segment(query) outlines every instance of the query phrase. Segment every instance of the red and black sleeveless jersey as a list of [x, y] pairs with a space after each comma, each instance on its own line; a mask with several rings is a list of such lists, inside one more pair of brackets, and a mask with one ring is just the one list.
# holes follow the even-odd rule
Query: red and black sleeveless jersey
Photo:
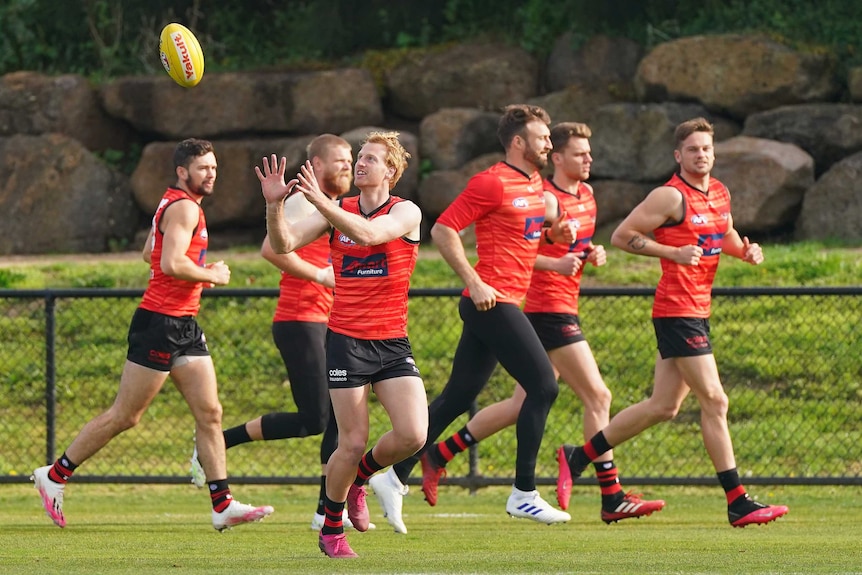
[[[504, 162], [500, 162], [473, 176], [461, 193], [436, 221], [459, 232], [475, 221], [478, 260], [475, 269], [480, 278], [502, 294], [498, 302], [520, 305], [527, 291], [532, 273], [544, 222], [545, 208], [541, 175], [537, 172], [529, 175]], [[469, 298], [469, 289], [464, 289], [463, 294]]]
[[653, 308], [652, 317], [672, 317], [705, 318], [710, 317], [711, 290], [722, 250], [723, 239], [728, 229], [728, 220], [730, 216], [730, 196], [726, 187], [718, 180], [710, 178], [707, 192], [696, 189], [684, 181], [679, 174], [675, 174], [665, 185], [676, 188], [683, 194], [684, 216], [680, 222], [662, 226], [654, 231], [655, 240], [669, 246], [699, 245], [704, 251], [697, 266], [680, 265], [668, 259], [661, 258], [662, 275], [657, 287]]
[[[327, 323], [333, 300], [332, 290], [316, 282], [295, 277], [283, 271], [280, 282], [280, 291], [273, 321], [293, 321]], [[330, 262], [329, 236], [323, 236], [295, 251], [301, 259], [319, 268], [327, 267]]]
[[[419, 243], [403, 237], [394, 239], [384, 244], [373, 246], [360, 246], [338, 229], [334, 229], [330, 237], [329, 245], [335, 276], [335, 295], [328, 326], [333, 331], [347, 336], [365, 340], [377, 340], [407, 337], [408, 294], [410, 277], [416, 264]], [[370, 220], [389, 213], [396, 204], [405, 200], [395, 195], [368, 215], [361, 213], [359, 206], [359, 195], [340, 200], [340, 208]]]
[[[184, 190], [169, 187], [157, 207], [153, 220], [153, 246], [151, 255], [150, 276], [148, 286], [144, 294], [140, 307], [147, 310], [175, 317], [196, 315], [199, 310], [203, 283], [181, 280], [163, 273], [160, 264], [164, 234], [160, 230], [160, 221], [166, 208], [177, 201], [194, 201]], [[208, 242], [208, 235], [204, 213], [201, 207], [197, 204], [199, 215], [198, 223], [194, 230], [186, 256], [200, 266], [204, 266]]]
[[[589, 247], [595, 231], [597, 208], [594, 196], [589, 185], [581, 182], [575, 195], [559, 188], [549, 179], [544, 182], [544, 189], [557, 197], [560, 213], [565, 211], [577, 229], [576, 241], [569, 245], [556, 243], [550, 244], [541, 240], [537, 254], [553, 258], [559, 258], [570, 252], [583, 255], [582, 259], [586, 258], [585, 250]], [[583, 267], [574, 276], [564, 276], [552, 271], [534, 270], [526, 297], [524, 312], [531, 312], [578, 314], [578, 301]]]

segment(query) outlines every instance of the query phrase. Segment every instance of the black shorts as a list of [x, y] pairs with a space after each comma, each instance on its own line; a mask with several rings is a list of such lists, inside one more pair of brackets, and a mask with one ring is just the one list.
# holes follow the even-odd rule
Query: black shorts
[[326, 342], [326, 359], [329, 388], [353, 388], [376, 383], [383, 380], [405, 376], [421, 377], [419, 370], [415, 363], [408, 337], [379, 340], [364, 340], [351, 337], [328, 330]]
[[204, 334], [193, 316], [174, 317], [138, 308], [132, 318], [128, 334], [128, 345], [127, 360], [155, 370], [169, 372], [177, 358], [184, 356], [210, 356]]
[[536, 332], [545, 350], [550, 351], [574, 343], [585, 341], [585, 337], [582, 332], [578, 316], [573, 314], [557, 313], [534, 312], [525, 314]]
[[657, 346], [662, 359], [681, 357], [688, 357], [713, 354], [709, 335], [710, 330], [709, 319], [699, 318], [665, 317], [667, 318], [653, 318], [653, 322], [657, 340]]

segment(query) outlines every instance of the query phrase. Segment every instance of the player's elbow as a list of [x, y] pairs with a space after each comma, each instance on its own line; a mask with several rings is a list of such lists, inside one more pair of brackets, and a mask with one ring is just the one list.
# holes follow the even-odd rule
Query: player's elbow
[[432, 240], [436, 245], [444, 241], [453, 230], [447, 226], [444, 225], [437, 222], [435, 222], [430, 231], [430, 235]]
[[621, 228], [617, 228], [613, 233], [611, 237], [611, 244], [615, 247], [619, 249], [625, 249], [627, 243], [627, 239], [624, 234]]

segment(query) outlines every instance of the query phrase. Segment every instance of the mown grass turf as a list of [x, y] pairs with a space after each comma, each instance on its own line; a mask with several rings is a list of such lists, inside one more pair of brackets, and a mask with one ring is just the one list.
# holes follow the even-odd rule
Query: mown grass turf
[[[237, 527], [220, 535], [211, 528], [207, 493], [186, 486], [72, 485], [68, 485], [65, 508], [68, 526], [59, 530], [45, 517], [35, 489], [21, 485], [0, 485], [2, 520], [0, 563], [5, 574], [154, 573], [239, 575], [257, 573], [567, 573], [606, 574], [679, 573], [862, 573], [859, 534], [862, 530], [862, 487], [753, 486], [749, 492], [763, 501], [790, 505], [789, 515], [769, 525], [734, 529], [727, 523], [725, 501], [718, 487], [650, 487], [646, 496], [666, 499], [666, 509], [649, 517], [605, 526], [599, 519], [599, 499], [597, 487], [576, 488], [571, 507], [572, 523], [550, 527], [507, 517], [504, 510], [508, 489], [487, 487], [474, 496], [458, 487], [442, 487], [437, 507], [428, 507], [417, 489], [404, 500], [408, 535], [394, 534], [382, 516], [372, 494], [368, 502], [378, 529], [363, 534], [348, 532], [349, 541], [361, 559], [353, 561], [327, 559], [317, 549], [317, 535], [308, 527], [316, 502], [316, 488], [237, 485], [233, 490], [239, 500], [276, 506], [276, 513], [261, 524]], [[553, 488], [542, 487], [543, 496], [553, 502]]]

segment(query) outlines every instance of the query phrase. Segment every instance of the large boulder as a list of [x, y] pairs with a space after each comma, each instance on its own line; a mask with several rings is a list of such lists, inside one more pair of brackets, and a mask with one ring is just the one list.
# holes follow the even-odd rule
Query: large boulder
[[624, 218], [647, 196], [649, 192], [659, 184], [640, 183], [617, 180], [594, 180], [589, 182], [593, 188], [597, 206], [596, 227], [601, 227]]
[[370, 74], [365, 70], [346, 68], [319, 72], [285, 73], [210, 73], [193, 89], [183, 89], [166, 76], [120, 78], [104, 86], [101, 93], [105, 108], [113, 115], [126, 120], [141, 132], [156, 135], [164, 139], [180, 139], [191, 136], [208, 138], [258, 134], [282, 134], [337, 133], [365, 124], [380, 122], [383, 117], [380, 99]]
[[424, 213], [430, 221], [435, 220], [462, 192], [470, 178], [477, 173], [486, 169], [496, 163], [503, 160], [505, 156], [501, 153], [490, 153], [478, 157], [457, 169], [435, 171], [428, 175], [420, 184], [418, 192], [418, 202]]
[[49, 253], [104, 252], [127, 245], [134, 236], [141, 214], [135, 207], [127, 178], [97, 158], [78, 141], [67, 136], [55, 133], [40, 136], [22, 135], [0, 138], [0, 211], [3, 215], [0, 233], [0, 254], [42, 254]]
[[862, 151], [842, 160], [834, 165], [806, 192], [795, 230], [796, 237], [801, 240], [815, 240], [838, 239], [856, 241], [862, 239], [862, 200]]
[[[260, 185], [253, 168], [262, 165], [262, 157], [272, 155], [287, 157], [287, 175], [296, 174], [307, 156], [306, 147], [314, 136], [303, 136], [295, 138], [285, 138], [213, 141], [219, 169], [213, 196], [204, 200], [203, 205], [209, 227], [216, 230], [230, 227], [265, 226], [264, 218], [265, 204], [260, 189]], [[142, 211], [149, 215], [153, 214], [167, 187], [176, 184], [177, 178], [173, 163], [173, 153], [177, 142], [152, 142], [143, 149], [141, 159], [131, 178], [131, 184], [135, 201]]]
[[727, 114], [740, 119], [753, 113], [783, 105], [832, 100], [838, 93], [838, 85], [835, 79], [835, 60], [827, 55], [797, 51], [761, 36], [728, 34], [724, 35], [687, 37], [660, 44], [640, 61], [634, 84], [640, 99], [648, 101], [676, 100], [701, 102], [710, 111]]
[[609, 92], [605, 87], [594, 84], [585, 83], [583, 84], [573, 84], [563, 89], [529, 99], [527, 103], [539, 106], [545, 109], [551, 117], [552, 125], [560, 122], [575, 121], [591, 124], [599, 109], [604, 105], [622, 101], [622, 99]]
[[744, 135], [781, 141], [794, 144], [805, 150], [814, 158], [816, 173], [821, 174], [826, 171], [836, 162], [862, 149], [862, 105], [817, 103], [792, 106], [784, 106], [754, 114], [746, 118], [743, 131]]
[[501, 146], [497, 135], [500, 113], [487, 112], [473, 108], [444, 108], [425, 117], [420, 124], [420, 147], [423, 160], [428, 160], [435, 170], [443, 170], [455, 168], [480, 155], [500, 150]]
[[639, 44], [631, 40], [598, 35], [589, 38], [582, 44], [576, 43], [576, 37], [571, 33], [565, 33], [556, 40], [546, 63], [545, 78], [545, 87], [548, 92], [560, 91], [572, 85], [587, 86], [598, 86], [609, 93], [628, 94], [633, 90], [633, 82], [643, 51]]
[[680, 122], [708, 114], [700, 105], [674, 103], [652, 104], [618, 103], [600, 107], [590, 125], [592, 132], [591, 144], [593, 160], [591, 173], [594, 178], [599, 178], [646, 182], [653, 182], [665, 179], [675, 171], [677, 165], [674, 159], [674, 130]]
[[13, 72], [0, 77], [0, 137], [18, 134], [38, 135], [55, 132], [64, 134], [79, 141], [89, 150], [102, 152], [109, 149], [126, 151], [136, 137], [128, 124], [110, 116], [103, 110], [97, 91], [84, 77], [73, 74], [50, 76], [34, 72]]
[[535, 58], [521, 48], [500, 44], [458, 44], [443, 49], [415, 54], [396, 66], [386, 75], [385, 86], [388, 98], [388, 108], [396, 115], [410, 119], [418, 120], [443, 108], [465, 107], [496, 111], [509, 104], [523, 103], [538, 93], [539, 66]]
[[740, 136], [715, 144], [716, 160], [712, 175], [728, 187], [732, 195], [732, 210], [734, 227], [742, 233], [767, 233], [785, 228], [793, 224], [807, 189], [814, 184], [814, 161], [810, 155], [795, 145], [757, 138]]

